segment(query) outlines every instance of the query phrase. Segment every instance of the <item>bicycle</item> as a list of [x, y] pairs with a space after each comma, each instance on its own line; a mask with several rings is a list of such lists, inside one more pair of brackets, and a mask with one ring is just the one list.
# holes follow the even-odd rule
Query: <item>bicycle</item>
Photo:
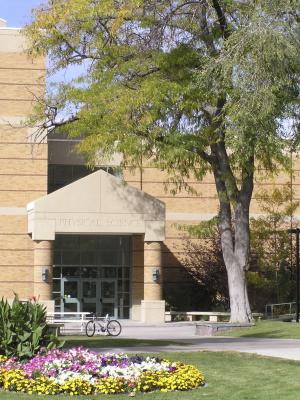
[[122, 329], [121, 325], [117, 320], [111, 319], [107, 313], [105, 317], [100, 317], [96, 315], [92, 315], [92, 320], [88, 321], [86, 325], [85, 330], [87, 336], [90, 337], [94, 336], [97, 328], [97, 333], [106, 333], [111, 336], [117, 336], [121, 334]]

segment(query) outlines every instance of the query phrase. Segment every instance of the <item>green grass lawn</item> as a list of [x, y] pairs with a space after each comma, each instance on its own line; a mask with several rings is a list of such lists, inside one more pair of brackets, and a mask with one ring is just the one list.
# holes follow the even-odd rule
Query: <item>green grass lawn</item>
[[[255, 326], [248, 328], [239, 329], [235, 329], [229, 332], [224, 333], [220, 334], [223, 336], [240, 337], [246, 337], [269, 338], [278, 338], [300, 339], [300, 324], [289, 322], [272, 321], [266, 320], [260, 320], [262, 321], [257, 321]], [[300, 400], [300, 393], [299, 398]]]
[[186, 346], [187, 344], [180, 342], [173, 341], [169, 340], [159, 340], [137, 339], [131, 339], [115, 337], [103, 336], [97, 336], [90, 338], [86, 336], [62, 336], [61, 339], [65, 341], [65, 347], [69, 348], [74, 347], [83, 346], [91, 348], [105, 348], [110, 347], [114, 348], [123, 347], [153, 346], [160, 346], [177, 345]]
[[[275, 359], [253, 355], [243, 354], [228, 352], [201, 352], [197, 353], [186, 353], [160, 354], [159, 357], [165, 357], [169, 359], [178, 360], [198, 366], [205, 375], [208, 385], [199, 389], [186, 392], [175, 392], [165, 393], [157, 392], [146, 394], [138, 394], [135, 399], [144, 400], [197, 400], [201, 399], [214, 400], [293, 400], [300, 399], [300, 362], [279, 359]], [[77, 399], [120, 400], [128, 399], [128, 395], [120, 395], [106, 396], [102, 395], [92, 396], [78, 396], [74, 397], [66, 396], [41, 396], [33, 395], [15, 394], [8, 392], [0, 392], [0, 400], [21, 400], [54, 399], [64, 400], [73, 398]]]

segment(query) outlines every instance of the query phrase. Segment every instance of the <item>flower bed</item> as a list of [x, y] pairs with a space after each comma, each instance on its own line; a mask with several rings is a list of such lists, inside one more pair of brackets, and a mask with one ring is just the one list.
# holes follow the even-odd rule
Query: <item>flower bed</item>
[[194, 366], [147, 357], [147, 358], [137, 356], [131, 357], [124, 354], [103, 354], [95, 353], [83, 348], [75, 348], [65, 351], [56, 349], [50, 351], [46, 354], [40, 354], [26, 362], [21, 362], [14, 358], [8, 359], [0, 355], [0, 386], [9, 391], [23, 392], [31, 394], [51, 394], [68, 393], [72, 395], [86, 395], [99, 393], [108, 394], [135, 392], [147, 392], [157, 390], [162, 391], [187, 390], [201, 386], [205, 383], [203, 374]]

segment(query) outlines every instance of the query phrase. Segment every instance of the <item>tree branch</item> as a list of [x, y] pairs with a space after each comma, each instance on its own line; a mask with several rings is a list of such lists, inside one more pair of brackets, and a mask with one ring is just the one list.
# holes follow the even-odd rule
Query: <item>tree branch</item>
[[230, 32], [228, 28], [228, 25], [226, 19], [225, 14], [220, 5], [218, 0], [212, 0], [213, 6], [216, 12], [218, 17], [218, 21], [220, 26], [223, 38], [226, 39], [230, 36]]
[[210, 32], [209, 32], [207, 20], [207, 9], [205, 5], [200, 6], [200, 11], [199, 24], [201, 29], [203, 33], [201, 36], [201, 38], [204, 42], [212, 54], [216, 54], [216, 50], [215, 45]]

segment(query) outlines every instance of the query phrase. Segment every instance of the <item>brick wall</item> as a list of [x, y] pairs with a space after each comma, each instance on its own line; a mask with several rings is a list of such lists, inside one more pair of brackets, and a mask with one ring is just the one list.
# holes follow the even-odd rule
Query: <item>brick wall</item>
[[18, 293], [21, 298], [31, 297], [34, 293], [33, 252], [33, 243], [27, 232], [27, 218], [26, 207], [27, 203], [47, 193], [47, 144], [34, 145], [30, 130], [22, 123], [30, 114], [33, 108], [33, 102], [36, 96], [43, 95], [45, 84], [45, 64], [42, 58], [33, 61], [26, 56], [22, 49], [24, 42], [18, 30], [8, 29], [0, 29], [0, 36], [0, 297], [13, 297], [13, 292]]

